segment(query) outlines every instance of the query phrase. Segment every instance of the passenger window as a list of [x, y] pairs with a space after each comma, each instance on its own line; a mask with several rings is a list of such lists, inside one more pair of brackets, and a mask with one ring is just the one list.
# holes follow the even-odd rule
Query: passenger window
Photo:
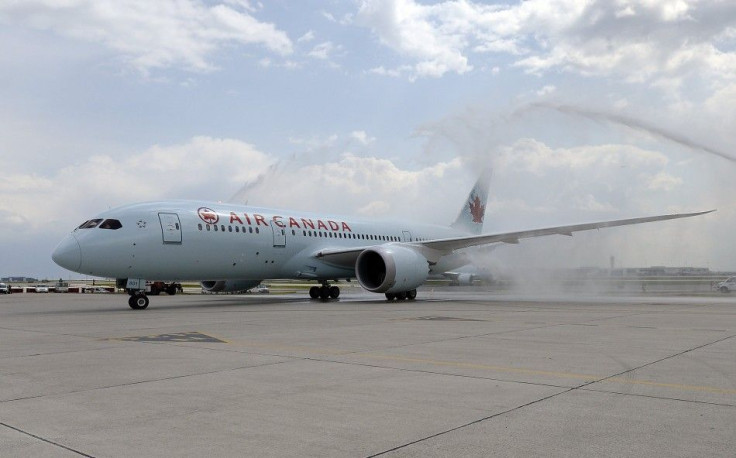
[[106, 229], [115, 230], [119, 229], [123, 226], [122, 225], [120, 221], [115, 219], [108, 219], [98, 226], [102, 229]]

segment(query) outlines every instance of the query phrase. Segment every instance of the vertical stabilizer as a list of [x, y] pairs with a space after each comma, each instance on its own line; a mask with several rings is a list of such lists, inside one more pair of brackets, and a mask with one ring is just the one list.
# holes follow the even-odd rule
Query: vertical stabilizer
[[473, 234], [480, 234], [483, 227], [484, 218], [488, 197], [489, 186], [492, 173], [490, 169], [486, 169], [481, 175], [465, 201], [456, 220], [451, 226], [452, 228], [464, 231]]

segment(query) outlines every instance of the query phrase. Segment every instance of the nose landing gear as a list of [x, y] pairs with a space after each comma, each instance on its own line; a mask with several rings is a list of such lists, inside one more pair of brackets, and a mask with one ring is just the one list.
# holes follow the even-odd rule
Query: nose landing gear
[[130, 296], [128, 303], [131, 309], [138, 310], [146, 309], [149, 304], [149, 299], [145, 293], [141, 292], [133, 292]]

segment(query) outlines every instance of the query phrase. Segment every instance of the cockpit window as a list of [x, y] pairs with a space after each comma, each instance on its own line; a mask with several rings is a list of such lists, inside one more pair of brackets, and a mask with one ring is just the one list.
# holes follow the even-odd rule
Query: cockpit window
[[99, 225], [100, 229], [109, 229], [114, 230], [119, 229], [123, 226], [122, 225], [120, 221], [115, 219], [107, 219], [101, 224]]
[[89, 229], [97, 227], [102, 220], [103, 219], [92, 219], [94, 220], [89, 220], [81, 224], [78, 228], [79, 229]]

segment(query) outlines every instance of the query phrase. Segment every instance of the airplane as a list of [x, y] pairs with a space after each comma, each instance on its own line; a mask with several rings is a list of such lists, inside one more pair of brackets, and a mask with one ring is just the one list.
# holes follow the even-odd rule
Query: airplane
[[264, 279], [292, 279], [313, 280], [322, 285], [310, 287], [310, 298], [327, 300], [339, 298], [340, 289], [329, 282], [356, 279], [366, 291], [385, 294], [387, 300], [414, 300], [417, 295], [417, 288], [433, 275], [449, 272], [470, 262], [463, 249], [501, 243], [516, 244], [527, 238], [554, 235], [572, 236], [573, 232], [699, 216], [716, 210], [615, 220], [500, 233], [481, 233], [487, 200], [490, 173], [482, 173], [466, 200], [455, 222], [449, 226], [421, 224], [411, 220], [390, 221], [201, 201], [163, 201], [132, 204], [106, 211], [83, 223], [61, 241], [52, 254], [53, 261], [63, 268], [86, 275], [118, 279], [130, 295], [127, 305], [136, 310], [146, 309], [150, 303], [145, 291], [146, 280], [200, 281], [204, 292], [238, 292], [254, 287]]

